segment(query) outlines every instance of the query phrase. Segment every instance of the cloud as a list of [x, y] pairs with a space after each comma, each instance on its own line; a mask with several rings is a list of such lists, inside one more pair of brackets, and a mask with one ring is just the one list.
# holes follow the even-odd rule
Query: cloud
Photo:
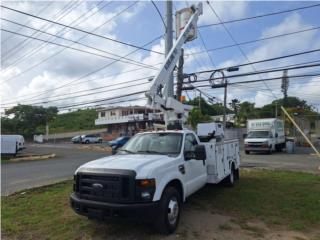
[[[209, 3], [214, 9], [217, 13], [220, 18], [224, 21], [240, 18], [246, 16], [246, 15], [248, 11], [249, 2], [243, 1], [213, 1]], [[219, 21], [212, 11], [208, 6], [206, 2], [203, 2], [203, 15], [200, 16], [199, 21], [199, 25], [203, 25], [207, 24], [218, 23]]]

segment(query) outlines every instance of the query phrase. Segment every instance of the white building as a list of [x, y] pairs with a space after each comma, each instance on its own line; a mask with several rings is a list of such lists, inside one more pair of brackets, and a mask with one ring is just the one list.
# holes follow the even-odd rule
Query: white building
[[95, 125], [101, 125], [106, 126], [108, 133], [112, 135], [131, 135], [142, 130], [147, 129], [152, 127], [153, 123], [157, 122], [158, 123], [163, 123], [163, 117], [162, 113], [153, 110], [144, 106], [130, 106], [126, 107], [120, 106], [118, 107], [114, 107], [98, 109], [98, 117], [95, 121]]

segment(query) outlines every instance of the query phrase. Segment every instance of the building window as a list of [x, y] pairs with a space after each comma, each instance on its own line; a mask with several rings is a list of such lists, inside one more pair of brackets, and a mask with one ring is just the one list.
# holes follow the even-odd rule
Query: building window
[[101, 117], [105, 117], [105, 112], [101, 112], [100, 115]]
[[115, 111], [111, 111], [110, 114], [110, 116], [115, 116], [116, 114], [116, 112]]

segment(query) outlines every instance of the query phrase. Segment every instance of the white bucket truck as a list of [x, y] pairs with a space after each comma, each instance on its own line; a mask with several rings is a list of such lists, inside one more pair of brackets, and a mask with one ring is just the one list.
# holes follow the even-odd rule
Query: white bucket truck
[[253, 119], [247, 121], [247, 136], [244, 141], [245, 145], [245, 153], [250, 155], [250, 152], [266, 152], [270, 154], [274, 151], [280, 151], [285, 147], [285, 143], [284, 124], [282, 120], [275, 118], [268, 118], [264, 119]]
[[74, 191], [70, 197], [71, 206], [76, 213], [92, 218], [104, 219], [105, 217], [124, 216], [132, 215], [141, 218], [142, 216], [149, 217], [155, 222], [154, 226], [162, 233], [168, 234], [174, 232], [179, 222], [183, 202], [192, 194], [201, 188], [207, 183], [217, 183], [224, 181], [228, 186], [233, 186], [235, 180], [239, 178], [240, 157], [238, 140], [224, 141], [223, 126], [218, 123], [212, 123], [198, 124], [197, 133], [183, 128], [181, 124], [186, 121], [185, 105], [171, 97], [163, 98], [161, 92], [175, 66], [181, 52], [181, 47], [188, 37], [189, 32], [193, 29], [198, 17], [202, 12], [202, 7], [200, 3], [197, 8], [192, 7], [193, 14], [166, 59], [164, 64], [155, 78], [147, 96], [152, 107], [159, 108], [164, 112], [167, 130], [139, 133], [132, 138], [114, 155], [86, 163], [77, 169], [74, 176]]

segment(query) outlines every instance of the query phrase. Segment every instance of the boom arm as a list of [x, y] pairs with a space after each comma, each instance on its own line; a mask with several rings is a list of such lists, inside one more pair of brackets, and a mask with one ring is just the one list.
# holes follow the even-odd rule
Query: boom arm
[[169, 80], [170, 74], [172, 73], [181, 54], [183, 44], [185, 43], [187, 39], [190, 32], [197, 22], [198, 18], [202, 13], [202, 3], [199, 3], [197, 7], [192, 6], [193, 13], [188, 22], [185, 26], [179, 37], [173, 46], [166, 58], [164, 63], [155, 77], [152, 85], [150, 89], [146, 94], [148, 100], [148, 104], [155, 108], [162, 108], [167, 115], [169, 111], [175, 114], [184, 114], [184, 107], [182, 103], [178, 101], [171, 97], [164, 98], [162, 95], [162, 90]]

